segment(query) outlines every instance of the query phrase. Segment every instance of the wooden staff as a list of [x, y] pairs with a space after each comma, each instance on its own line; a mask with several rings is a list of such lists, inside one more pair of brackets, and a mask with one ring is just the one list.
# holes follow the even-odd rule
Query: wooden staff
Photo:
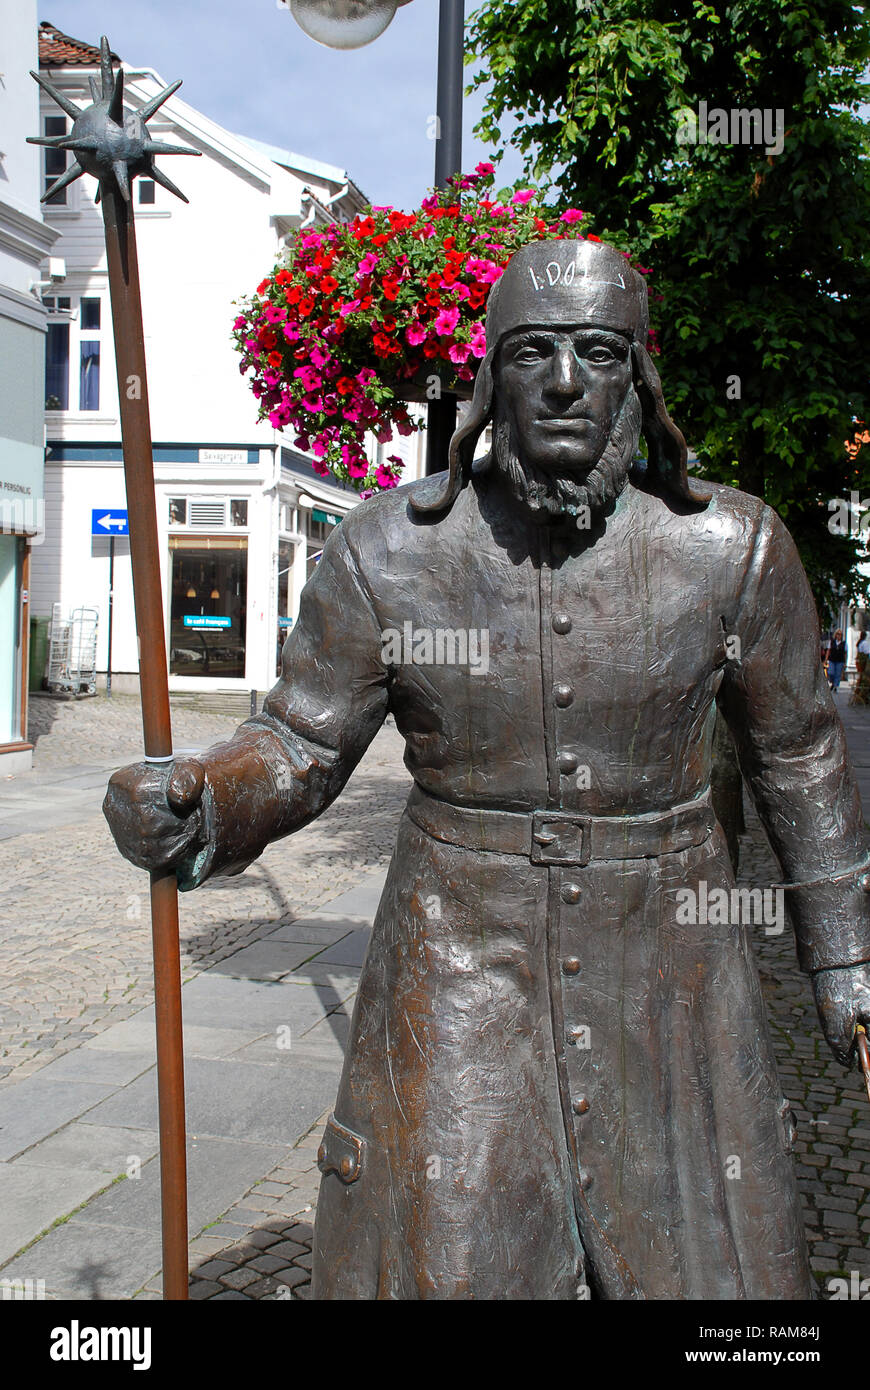
[[[150, 139], [144, 124], [181, 82], [175, 82], [137, 111], [123, 109], [123, 69], [114, 76], [108, 40], [101, 38], [102, 93], [91, 78], [92, 105], [82, 111], [38, 73], [32, 75], [74, 121], [70, 135], [50, 138], [30, 137], [30, 142], [74, 150], [77, 158], [44, 196], [43, 201], [86, 171], [99, 179], [98, 201], [102, 200], [117, 371], [139, 661], [145, 761], [168, 767], [173, 759], [164, 620], [139, 274], [130, 184], [136, 174], [151, 177], [187, 202], [186, 198], [153, 162], [154, 153], [199, 153], [191, 150], [158, 144]], [[183, 1049], [177, 881], [171, 870], [151, 872], [150, 888], [155, 994], [160, 1154], [164, 1300], [185, 1300], [188, 1296], [188, 1239]]]

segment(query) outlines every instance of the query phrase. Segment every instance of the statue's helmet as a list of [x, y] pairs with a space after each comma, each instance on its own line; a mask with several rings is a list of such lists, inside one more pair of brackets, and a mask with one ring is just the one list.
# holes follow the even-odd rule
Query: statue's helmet
[[646, 347], [649, 330], [648, 290], [644, 278], [632, 268], [627, 255], [604, 243], [581, 238], [531, 242], [516, 251], [488, 296], [486, 323], [487, 353], [479, 368], [470, 410], [450, 442], [448, 473], [420, 481], [411, 491], [411, 503], [418, 511], [437, 511], [451, 504], [470, 473], [475, 443], [493, 415], [494, 365], [499, 348], [506, 335], [523, 329], [599, 327], [623, 334], [630, 341], [634, 384], [643, 409], [642, 431], [648, 444], [647, 473], [651, 482], [658, 480], [676, 497], [695, 504], [707, 501], [707, 495], [691, 491], [687, 474], [687, 451], [684, 438], [667, 414], [659, 378]]

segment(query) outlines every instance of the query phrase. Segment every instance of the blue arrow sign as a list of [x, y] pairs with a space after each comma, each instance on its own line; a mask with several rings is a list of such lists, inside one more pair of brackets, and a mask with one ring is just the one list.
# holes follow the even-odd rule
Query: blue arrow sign
[[92, 523], [91, 536], [129, 536], [128, 510], [117, 508], [102, 508], [92, 510]]

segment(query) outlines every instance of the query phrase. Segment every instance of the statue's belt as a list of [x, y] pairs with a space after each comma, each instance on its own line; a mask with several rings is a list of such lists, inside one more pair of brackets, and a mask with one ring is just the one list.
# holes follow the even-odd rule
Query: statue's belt
[[429, 795], [415, 783], [405, 809], [415, 824], [433, 838], [465, 849], [525, 856], [535, 864], [583, 866], [594, 860], [633, 860], [677, 852], [705, 843], [716, 825], [709, 789], [695, 799], [661, 812], [619, 816], [594, 816], [564, 811], [540, 810], [528, 813], [460, 806]]

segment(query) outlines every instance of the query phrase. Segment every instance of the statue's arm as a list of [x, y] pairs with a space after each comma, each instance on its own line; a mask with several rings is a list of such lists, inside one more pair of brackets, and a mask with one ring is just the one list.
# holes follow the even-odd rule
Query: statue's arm
[[[129, 768], [112, 777], [104, 809], [121, 851], [144, 867], [172, 864], [182, 889], [193, 889], [213, 875], [240, 873], [271, 841], [294, 831], [319, 815], [340, 792], [385, 718], [388, 705], [388, 671], [381, 659], [380, 629], [354, 553], [339, 529], [330, 536], [316, 571], [303, 592], [298, 620], [284, 647], [281, 678], [265, 700], [262, 713], [243, 723], [232, 737], [172, 770]], [[185, 790], [194, 789], [185, 806]]]
[[844, 733], [819, 660], [819, 631], [814, 601], [794, 543], [776, 514], [765, 506], [747, 566], [735, 632], [735, 655], [726, 665], [717, 701], [731, 729], [745, 780], [789, 888], [785, 892], [802, 968], [811, 974], [827, 1037], [841, 1058], [850, 1051], [855, 1020], [870, 1012], [870, 896], [862, 884], [870, 869], [870, 857], [860, 799], [850, 765]]

